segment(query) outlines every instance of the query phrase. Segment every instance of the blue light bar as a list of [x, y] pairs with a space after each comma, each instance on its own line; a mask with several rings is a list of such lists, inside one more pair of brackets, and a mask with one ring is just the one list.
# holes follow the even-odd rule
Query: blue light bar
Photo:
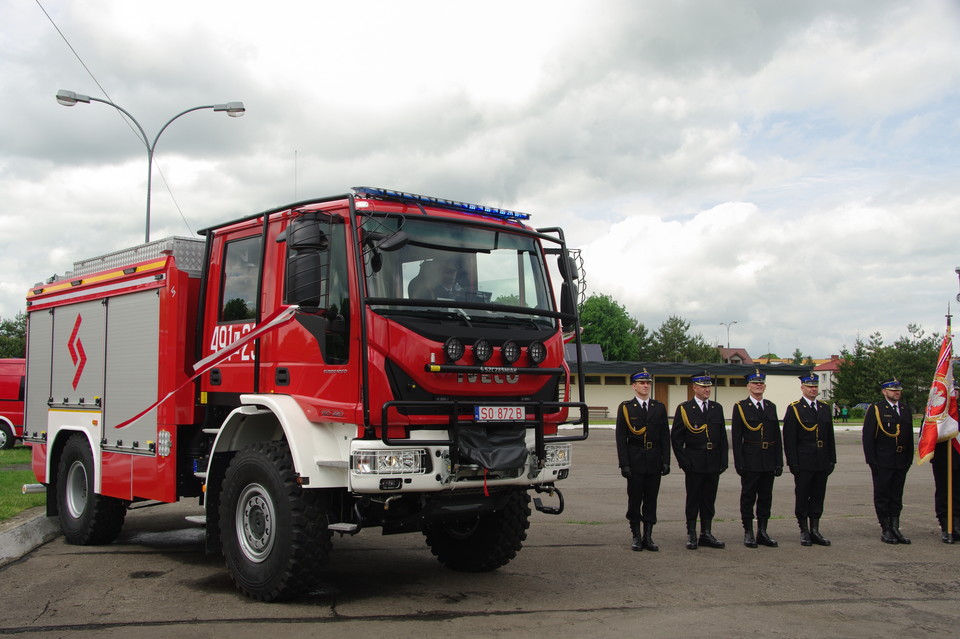
[[526, 220], [530, 218], [529, 214], [493, 207], [409, 193], [388, 189], [372, 187], [359, 186], [352, 189], [357, 196], [378, 199], [427, 204], [466, 212], [492, 216], [510, 220]]

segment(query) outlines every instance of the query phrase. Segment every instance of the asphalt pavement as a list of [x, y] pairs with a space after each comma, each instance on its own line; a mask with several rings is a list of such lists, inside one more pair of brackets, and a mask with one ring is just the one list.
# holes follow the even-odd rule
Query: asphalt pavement
[[653, 530], [660, 552], [632, 552], [625, 513], [625, 484], [617, 469], [612, 430], [594, 429], [588, 441], [574, 444], [574, 472], [561, 484], [567, 508], [559, 517], [533, 513], [525, 546], [511, 563], [492, 573], [470, 574], [451, 572], [435, 561], [419, 534], [381, 536], [376, 529], [334, 539], [334, 549], [321, 588], [289, 603], [266, 604], [252, 601], [235, 592], [221, 558], [203, 554], [203, 533], [184, 519], [203, 511], [193, 501], [132, 510], [119, 540], [103, 547], [69, 546], [59, 536], [0, 568], [0, 633], [38, 637], [165, 637], [184, 632], [199, 636], [261, 639], [263, 635], [317, 637], [344, 634], [400, 637], [493, 636], [690, 637], [844, 637], [957, 636], [960, 583], [960, 544], [942, 544], [933, 512], [933, 482], [929, 465], [915, 466], [908, 475], [902, 526], [912, 545], [883, 545], [873, 511], [871, 482], [856, 427], [837, 432], [839, 463], [829, 482], [821, 531], [834, 542], [831, 547], [801, 547], [793, 510], [793, 481], [787, 473], [776, 482], [770, 531], [781, 547], [745, 549], [738, 515], [739, 479], [732, 470], [722, 475], [714, 533], [728, 545], [725, 549], [684, 549], [683, 477], [675, 465], [660, 489], [660, 522]]

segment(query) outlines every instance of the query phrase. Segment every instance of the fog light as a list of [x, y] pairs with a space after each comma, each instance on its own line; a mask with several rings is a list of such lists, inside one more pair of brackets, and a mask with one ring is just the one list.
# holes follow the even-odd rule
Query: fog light
[[493, 351], [491, 343], [487, 340], [482, 338], [476, 341], [473, 346], [473, 350], [474, 356], [478, 362], [482, 364], [487, 362], [491, 358]]
[[444, 344], [444, 352], [448, 360], [452, 363], [457, 361], [463, 357], [465, 350], [463, 341], [457, 337], [449, 337]]
[[529, 346], [527, 351], [530, 361], [534, 364], [541, 364], [546, 358], [547, 353], [546, 348], [542, 342], [534, 341]]
[[379, 485], [380, 490], [397, 490], [401, 488], [402, 484], [402, 478], [385, 478], [380, 480]]
[[521, 352], [520, 348], [517, 343], [511, 340], [508, 340], [503, 343], [501, 350], [502, 356], [506, 364], [513, 364], [520, 358]]

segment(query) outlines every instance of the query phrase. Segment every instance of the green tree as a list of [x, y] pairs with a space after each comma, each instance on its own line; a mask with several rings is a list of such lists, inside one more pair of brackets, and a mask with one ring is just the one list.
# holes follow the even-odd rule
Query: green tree
[[709, 345], [701, 335], [691, 336], [689, 332], [690, 325], [688, 321], [679, 316], [671, 315], [653, 334], [655, 361], [674, 362], [688, 361], [701, 362], [720, 362], [721, 358], [719, 350], [713, 346]]
[[25, 313], [21, 311], [12, 319], [6, 319], [0, 318], [0, 357], [5, 358], [20, 358], [25, 356], [26, 344], [26, 317]]
[[880, 333], [873, 333], [866, 343], [858, 337], [852, 350], [842, 349], [840, 362], [834, 386], [834, 396], [838, 402], [845, 404], [876, 401], [880, 396], [879, 383], [894, 376], [901, 381], [903, 388], [902, 401], [908, 404], [916, 411], [920, 411], [926, 402], [926, 397], [933, 377], [939, 350], [940, 337], [936, 333], [928, 337], [918, 325], [911, 324], [907, 326], [909, 335], [900, 337], [892, 345], [885, 345]]
[[605, 359], [612, 361], [637, 361], [639, 354], [640, 337], [647, 330], [628, 314], [625, 308], [607, 295], [591, 295], [581, 306], [580, 319], [583, 329], [582, 342], [599, 344], [604, 354]]

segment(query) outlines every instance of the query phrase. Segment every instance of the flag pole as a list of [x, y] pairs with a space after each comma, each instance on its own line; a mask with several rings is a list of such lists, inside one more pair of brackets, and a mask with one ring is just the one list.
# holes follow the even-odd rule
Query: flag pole
[[[948, 441], [946, 446], [947, 462], [947, 532], [952, 538], [953, 532], [953, 482], [952, 477], [953, 473], [952, 464], [953, 453], [952, 446], [952, 442]], [[947, 334], [952, 340], [951, 323], [952, 315], [950, 311], [950, 304], [948, 300], [947, 318]], [[949, 365], [953, 367], [953, 360], [952, 356]], [[955, 389], [949, 389], [948, 392], [952, 394]]]

